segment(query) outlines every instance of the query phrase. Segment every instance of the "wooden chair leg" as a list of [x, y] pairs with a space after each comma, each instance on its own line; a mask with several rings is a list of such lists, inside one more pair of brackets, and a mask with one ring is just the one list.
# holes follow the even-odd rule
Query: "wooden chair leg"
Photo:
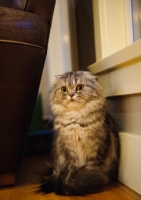
[[13, 173], [9, 173], [7, 174], [0, 174], [0, 186], [8, 186], [15, 185], [15, 174]]

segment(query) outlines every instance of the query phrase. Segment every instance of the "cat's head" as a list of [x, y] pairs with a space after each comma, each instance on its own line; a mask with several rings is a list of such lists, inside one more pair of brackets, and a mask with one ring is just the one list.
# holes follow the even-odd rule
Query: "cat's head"
[[55, 82], [52, 90], [50, 96], [50, 103], [53, 111], [57, 109], [61, 109], [63, 112], [63, 109], [67, 111], [68, 110], [77, 110], [81, 109], [84, 105], [91, 101], [96, 100], [103, 96], [102, 94], [102, 90], [98, 83], [96, 79], [96, 76], [92, 75], [90, 72], [86, 71], [79, 71], [75, 72], [69, 72], [62, 75], [56, 77], [56, 82]]

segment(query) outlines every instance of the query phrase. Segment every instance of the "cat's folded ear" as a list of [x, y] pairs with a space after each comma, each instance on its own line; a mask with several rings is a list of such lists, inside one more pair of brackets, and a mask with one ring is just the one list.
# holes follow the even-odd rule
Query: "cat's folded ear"
[[98, 82], [98, 76], [93, 74], [90, 72], [89, 72], [92, 77]]

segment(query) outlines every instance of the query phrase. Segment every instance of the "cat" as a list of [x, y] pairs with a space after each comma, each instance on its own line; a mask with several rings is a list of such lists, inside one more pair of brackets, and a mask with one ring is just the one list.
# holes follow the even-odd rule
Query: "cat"
[[53, 142], [51, 156], [52, 154], [52, 162], [48, 162], [46, 168], [46, 173], [43, 179], [39, 190], [46, 193], [54, 192], [60, 195], [84, 195], [97, 192], [100, 187], [107, 184], [112, 181], [115, 181], [117, 178], [120, 148], [118, 133], [117, 129], [110, 115], [106, 111], [106, 101], [104, 97], [102, 88], [97, 81], [95, 76], [88, 71], [79, 71], [75, 72], [69, 72], [57, 77], [50, 94], [50, 102], [51, 108], [54, 118], [54, 127], [55, 133]]

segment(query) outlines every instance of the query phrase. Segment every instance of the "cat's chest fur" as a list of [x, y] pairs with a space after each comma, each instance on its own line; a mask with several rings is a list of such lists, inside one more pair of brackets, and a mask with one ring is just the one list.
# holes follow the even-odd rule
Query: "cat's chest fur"
[[56, 119], [56, 123], [55, 128], [58, 129], [58, 141], [62, 143], [63, 141], [63, 149], [65, 146], [65, 148], [68, 152], [72, 161], [79, 167], [85, 165], [89, 156], [90, 155], [95, 142], [93, 139], [93, 141], [89, 139], [89, 135], [90, 137], [92, 133], [91, 131], [91, 127], [87, 126], [83, 126], [84, 122], [84, 118], [82, 119], [79, 115], [75, 116], [73, 112], [73, 116], [71, 115], [64, 116], [62, 119]]
[[71, 162], [77, 166], [78, 167], [80, 167], [84, 165], [92, 159], [90, 158], [95, 158], [97, 155], [97, 151], [99, 147], [99, 143], [97, 137], [95, 137], [96, 130], [98, 130], [101, 123], [102, 122], [100, 122], [96, 120], [96, 116], [92, 113], [91, 114], [92, 109], [87, 109], [89, 105], [89, 102], [85, 108], [84, 107], [78, 112], [79, 111], [75, 111], [69, 112], [70, 113], [65, 112], [60, 116], [56, 116], [54, 126], [55, 130], [57, 131], [56, 146], [58, 156], [59, 158], [61, 154], [61, 161], [59, 161], [60, 165], [62, 165], [67, 161]]
[[87, 144], [87, 139], [86, 134], [84, 130], [85, 129], [81, 127], [77, 124], [78, 125], [74, 124], [76, 125], [66, 127], [64, 131], [68, 133], [67, 137], [66, 135], [66, 138], [64, 134], [65, 141], [65, 145], [67, 149], [68, 149], [72, 159], [73, 158], [74, 158], [74, 162], [75, 160], [77, 166], [81, 166], [85, 165], [86, 161], [86, 153], [88, 149]]
[[85, 128], [79, 127], [81, 126], [75, 124], [73, 128], [72, 128], [68, 126], [66, 129], [66, 131], [68, 130], [69, 137], [68, 135], [67, 139], [72, 142], [68, 142], [68, 146], [66, 141], [66, 147], [70, 150], [70, 154], [74, 159], [75, 157], [75, 161], [76, 161], [78, 166], [81, 166], [85, 164], [86, 162], [86, 149], [87, 139], [85, 131], [83, 129]]

